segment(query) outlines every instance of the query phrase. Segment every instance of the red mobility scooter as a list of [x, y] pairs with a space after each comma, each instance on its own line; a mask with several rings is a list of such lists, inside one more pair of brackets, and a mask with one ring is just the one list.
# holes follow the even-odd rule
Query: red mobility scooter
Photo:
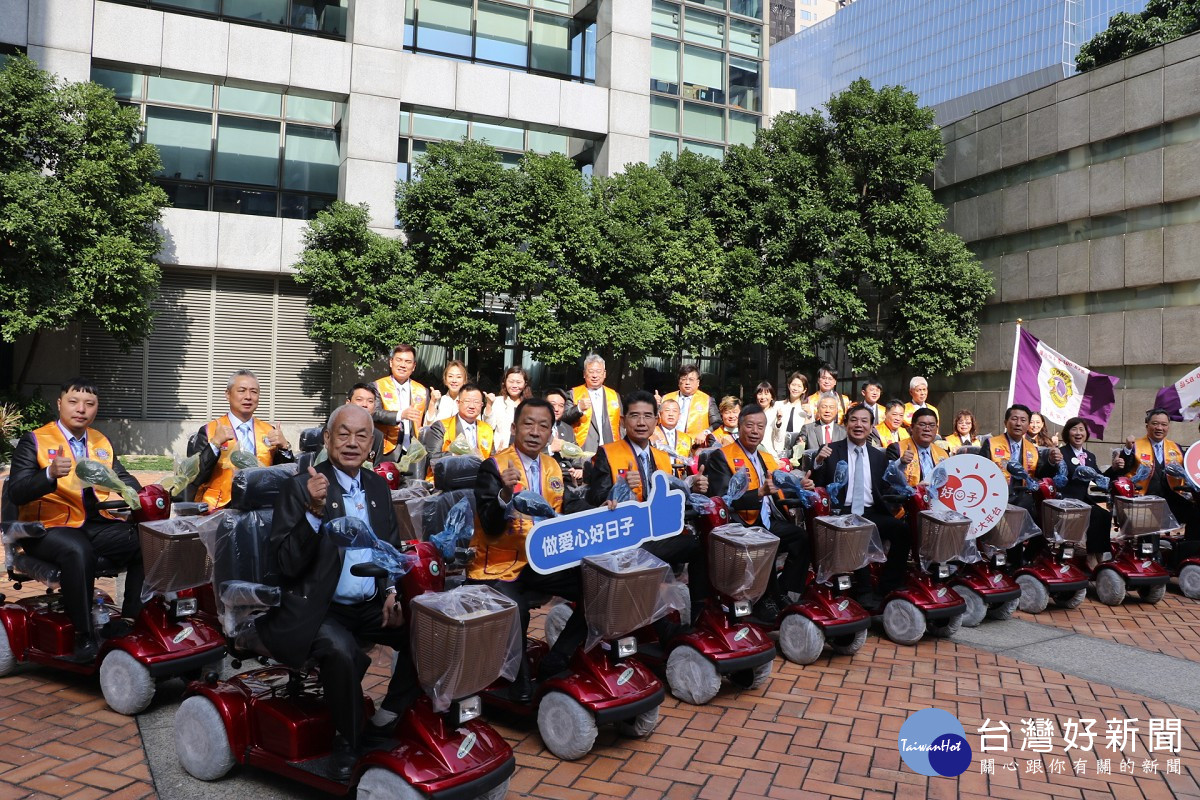
[[[1182, 537], [1178, 535], [1172, 535], [1163, 538], [1160, 542], [1160, 552], [1161, 560], [1173, 576], [1177, 578], [1181, 592], [1190, 599], [1200, 599], [1200, 554], [1194, 556], [1180, 557], [1178, 552]], [[1167, 474], [1185, 481], [1190, 491], [1193, 502], [1200, 502], [1200, 488], [1183, 465], [1169, 464], [1165, 468]]]
[[[420, 683], [426, 691], [399, 719], [391, 736], [369, 739], [348, 781], [337, 780], [330, 771], [335, 730], [314, 668], [301, 671], [270, 665], [219, 682], [214, 676], [190, 684], [175, 719], [176, 751], [184, 770], [202, 780], [217, 780], [238, 764], [251, 764], [338, 796], [356, 791], [360, 800], [441, 798], [503, 798], [516, 764], [510, 746], [480, 718], [478, 691], [501, 675], [515, 673], [518, 624], [515, 604], [487, 587], [465, 587], [441, 593], [446, 570], [435, 545], [427, 542], [406, 542], [399, 551], [376, 539], [357, 519], [341, 518], [322, 531], [351, 546], [372, 546], [374, 563], [356, 564], [351, 571], [357, 576], [399, 578], [398, 585]], [[273, 493], [267, 489], [242, 505], [252, 511], [227, 511], [229, 521], [206, 540], [215, 565], [214, 578], [222, 605], [222, 622], [233, 643], [231, 650], [238, 659], [257, 657], [264, 663], [270, 657], [258, 637], [252, 618], [279, 603], [280, 588], [242, 579], [224, 580], [225, 566], [240, 565], [233, 578], [244, 578], [247, 563], [268, 578], [267, 558]], [[261, 484], [286, 480], [294, 470], [269, 466], [245, 472], [276, 471], [277, 477], [260, 479]], [[369, 719], [376, 709], [368, 698], [363, 712]]]
[[[199, 516], [172, 516], [171, 497], [161, 485], [148, 485], [136, 494], [109, 471], [105, 488], [120, 489], [127, 499], [102, 502], [101, 507], [112, 511], [128, 510], [133, 500], [132, 520], [137, 523], [145, 573], [142, 611], [117, 635], [100, 641], [96, 660], [84, 663], [73, 661], [75, 627], [63, 609], [61, 595], [55, 591], [59, 581], [58, 567], [24, 553], [21, 541], [46, 533], [39, 523], [16, 523], [16, 508], [5, 501], [3, 510], [5, 555], [8, 577], [18, 592], [26, 581], [37, 580], [48, 585], [47, 593], [0, 606], [0, 676], [11, 673], [20, 663], [29, 662], [82, 675], [98, 675], [105, 701], [116, 712], [132, 716], [146, 709], [153, 699], [157, 682], [175, 677], [197, 677], [220, 663], [225, 654], [225, 638], [199, 615], [196, 588], [208, 582], [211, 567], [199, 537], [199, 529], [213, 519]], [[98, 624], [122, 620], [119, 610], [105, 593], [96, 591], [93, 614]], [[97, 577], [115, 577], [119, 571], [103, 557], [96, 568]], [[201, 504], [175, 504], [176, 511], [197, 514], [207, 509]], [[80, 464], [97, 473], [107, 470], [102, 464], [85, 460]]]
[[[1111, 500], [1116, 531], [1111, 547], [1111, 557], [1100, 562], [1093, 573], [1097, 599], [1108, 605], [1121, 605], [1130, 590], [1135, 590], [1143, 602], [1155, 604], [1163, 599], [1171, 575], [1159, 560], [1161, 536], [1180, 528], [1164, 498], [1150, 495], [1136, 496], [1132, 482], [1126, 478], [1113, 479]], [[1077, 553], [1077, 564], [1086, 568], [1085, 555]]]

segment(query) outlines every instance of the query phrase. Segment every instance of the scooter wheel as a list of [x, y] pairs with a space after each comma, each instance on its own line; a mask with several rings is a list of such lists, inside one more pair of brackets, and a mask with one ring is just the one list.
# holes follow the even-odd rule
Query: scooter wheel
[[1056, 605], [1062, 608], [1069, 609], [1074, 609], [1080, 606], [1086, 598], [1087, 590], [1085, 588], [1069, 593], [1059, 593], [1053, 598]]
[[10, 674], [16, 668], [16, 657], [12, 650], [7, 631], [1, 623], [0, 625], [0, 677]]
[[[422, 793], [417, 790], [395, 772], [381, 767], [373, 767], [366, 770], [359, 781], [357, 789], [357, 800], [419, 800], [425, 797]], [[507, 792], [507, 780], [503, 785]]]
[[550, 691], [541, 698], [538, 711], [538, 724], [539, 732], [546, 747], [559, 758], [565, 760], [576, 760], [589, 753], [599, 732], [594, 716], [575, 700], [561, 691]]
[[769, 680], [773, 670], [773, 660], [756, 667], [735, 672], [729, 675], [732, 684], [746, 690], [760, 689]]
[[796, 664], [805, 665], [815, 662], [822, 654], [825, 644], [824, 632], [812, 621], [800, 613], [792, 613], [783, 618], [779, 626], [778, 639], [781, 651], [786, 658]]
[[545, 626], [544, 640], [548, 646], [552, 647], [564, 629], [573, 612], [572, 607], [564, 603], [559, 603], [550, 609], [545, 619]]
[[503, 800], [507, 796], [510, 780], [506, 779], [505, 781], [480, 795], [478, 800]]
[[1038, 614], [1045, 610], [1049, 603], [1049, 593], [1044, 583], [1033, 576], [1025, 574], [1017, 576], [1016, 582], [1020, 587], [1022, 592], [1019, 604], [1020, 610], [1027, 613]]
[[1105, 568], [1097, 571], [1095, 578], [1096, 596], [1102, 603], [1112, 606], [1117, 606], [1124, 602], [1126, 595], [1126, 587], [1124, 578], [1115, 570], [1110, 568]]
[[926, 630], [926, 621], [923, 613], [911, 602], [901, 599], [896, 599], [887, 603], [883, 611], [883, 625], [885, 633], [894, 643], [905, 645], [914, 645], [921, 640]]
[[154, 697], [156, 684], [148, 669], [127, 652], [119, 649], [112, 649], [104, 658], [100, 666], [99, 675], [102, 692], [106, 701], [111, 708], [118, 713], [131, 716], [141, 712], [149, 706]]
[[1021, 599], [1022, 598], [1018, 597], [1011, 600], [992, 606], [988, 608], [987, 615], [990, 619], [997, 620], [1007, 620], [1011, 618], [1019, 606]]
[[691, 646], [682, 645], [675, 648], [668, 658], [665, 670], [666, 679], [671, 692], [677, 698], [685, 702], [698, 705], [705, 704], [714, 698], [721, 687], [721, 679], [714, 665]]
[[1191, 599], [1200, 599], [1200, 566], [1194, 564], [1190, 564], [1183, 567], [1178, 576], [1179, 584], [1181, 590], [1185, 596]]
[[1150, 604], [1156, 604], [1162, 600], [1165, 595], [1166, 589], [1166, 584], [1159, 584], [1157, 585], [1142, 587], [1138, 589], [1139, 598], [1144, 602]]
[[656, 705], [653, 709], [642, 713], [631, 719], [618, 723], [618, 732], [623, 736], [630, 738], [641, 738], [650, 734], [658, 724], [659, 718], [659, 709]]
[[863, 629], [851, 635], [837, 637], [830, 640], [831, 648], [834, 654], [841, 655], [854, 655], [862, 648], [865, 643], [867, 636], [867, 630]]
[[979, 594], [970, 588], [963, 586], [957, 586], [952, 589], [966, 603], [966, 609], [961, 616], [961, 625], [972, 628], [977, 627], [983, 620], [987, 613], [987, 605]]
[[930, 635], [937, 638], [952, 638], [963, 626], [963, 618], [964, 614], [959, 614], [949, 618], [927, 622], [927, 630]]
[[228, 773], [235, 763], [230, 747], [227, 730], [220, 714], [210, 700], [200, 695], [194, 695], [185, 699], [177, 711], [174, 720], [174, 732], [177, 758], [187, 773], [200, 780], [211, 781], [219, 779]]

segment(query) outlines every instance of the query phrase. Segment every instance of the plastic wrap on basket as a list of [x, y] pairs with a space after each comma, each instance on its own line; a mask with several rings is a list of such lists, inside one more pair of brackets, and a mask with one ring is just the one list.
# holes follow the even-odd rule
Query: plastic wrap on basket
[[402, 536], [411, 530], [413, 539], [422, 540], [427, 538], [426, 529], [440, 530], [441, 520], [437, 520], [437, 526], [427, 526], [428, 504], [433, 500], [431, 487], [424, 482], [410, 482], [399, 489], [391, 490], [391, 501]]
[[1151, 495], [1132, 497], [1113, 497], [1113, 517], [1118, 529], [1118, 538], [1129, 539], [1153, 533], [1165, 535], [1179, 528], [1180, 524], [1171, 512], [1165, 498]]
[[936, 510], [925, 510], [920, 513], [921, 542], [918, 554], [923, 568], [927, 568], [930, 563], [947, 564], [951, 562], [971, 563], [980, 559], [973, 537], [969, 536], [971, 525], [971, 519], [957, 511], [946, 509]]
[[1042, 532], [1054, 542], [1082, 545], [1086, 542], [1086, 534], [1090, 520], [1091, 506], [1083, 501], [1071, 499], [1051, 499], [1042, 502]]
[[477, 482], [482, 459], [475, 455], [467, 455], [457, 454], [438, 458], [432, 461], [433, 485], [438, 489], [444, 491], [459, 489], [473, 489]]
[[814, 521], [813, 539], [814, 549], [814, 568], [817, 581], [825, 584], [837, 575], [851, 573], [872, 563], [886, 562], [886, 552], [876, 525], [863, 517], [855, 515], [817, 516]]
[[10, 545], [23, 539], [44, 537], [46, 530], [42, 522], [25, 522], [13, 521], [0, 523], [0, 531], [2, 531], [2, 540], [5, 545]]
[[[601, 641], [623, 637], [665, 616], [672, 611], [683, 611], [690, 608], [685, 587], [677, 584], [669, 565], [641, 548], [635, 547], [585, 558], [581, 565], [585, 617], [587, 622], [588, 636], [585, 647], [589, 649]], [[671, 585], [683, 588], [680, 592]]]
[[297, 474], [298, 468], [296, 464], [282, 464], [269, 467], [256, 467], [239, 470], [233, 475], [232, 482], [230, 507], [242, 511], [249, 511], [273, 507], [285, 483]]
[[318, 533], [327, 537], [340, 548], [355, 549], [369, 549], [372, 562], [388, 571], [389, 580], [392, 584], [411, 570], [418, 560], [415, 555], [401, 552], [389, 542], [379, 539], [364, 520], [350, 516], [323, 520]]
[[226, 636], [235, 640], [243, 637], [256, 619], [281, 603], [281, 587], [246, 581], [228, 581], [221, 586], [218, 596], [220, 608], [219, 619]]
[[420, 684], [432, 700], [435, 711], [444, 711], [456, 700], [476, 694], [500, 677], [510, 680], [515, 678], [522, 654], [520, 619], [516, 603], [490, 587], [479, 585], [467, 585], [449, 591], [421, 594], [410, 602], [410, 626], [411, 646]]
[[753, 603], [758, 601], [766, 591], [771, 571], [774, 567], [779, 544], [779, 538], [760, 526], [749, 527], [736, 523], [719, 526], [713, 529], [708, 538], [707, 544], [710, 582], [714, 591], [735, 601], [745, 600]]
[[223, 509], [209, 516], [172, 517], [167, 519], [140, 523], [138, 527], [139, 541], [143, 559], [144, 577], [141, 598], [144, 603], [154, 595], [176, 592], [205, 584], [211, 579], [212, 562], [201, 534], [202, 528], [215, 532], [223, 523], [223, 517], [229, 512]]
[[457, 548], [467, 546], [474, 534], [474, 516], [469, 499], [464, 497], [454, 504], [447, 515], [443, 530], [431, 536], [429, 540], [438, 548], [445, 560], [450, 561], [455, 558]]
[[199, 533], [212, 561], [212, 581], [217, 599], [218, 610], [221, 611], [221, 586], [230, 581], [245, 581], [270, 584], [278, 582], [268, 560], [269, 542], [273, 516], [273, 509], [243, 512], [227, 509], [216, 528], [200, 528]]
[[983, 556], [989, 558], [1027, 540], [1040, 535], [1041, 531], [1027, 509], [1014, 505], [1009, 505], [995, 526], [976, 538], [976, 546]]

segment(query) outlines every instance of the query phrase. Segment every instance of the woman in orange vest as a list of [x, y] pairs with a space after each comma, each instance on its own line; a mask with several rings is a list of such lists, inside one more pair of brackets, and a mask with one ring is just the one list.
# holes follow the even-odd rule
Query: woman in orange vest
[[976, 421], [972, 411], [963, 409], [956, 413], [953, 424], [954, 432], [945, 439], [948, 448], [952, 454], [956, 452], [963, 447], [979, 447], [979, 441], [977, 435]]
[[[98, 391], [93, 381], [75, 377], [62, 385], [57, 402], [58, 419], [22, 436], [13, 455], [10, 475], [4, 487], [5, 505], [16, 504], [20, 521], [41, 523], [47, 530], [44, 537], [21, 540], [26, 554], [59, 567], [60, 587], [66, 613], [74, 626], [75, 646], [73, 660], [88, 663], [96, 658], [98, 650], [94, 635], [116, 636], [127, 632], [129, 623], [140, 611], [143, 573], [139, 543], [133, 526], [97, 508], [97, 504], [110, 499], [108, 492], [84, 487], [74, 472], [77, 463], [86, 458], [108, 465], [123, 482], [138, 491], [142, 487], [117, 459], [111, 442], [100, 432], [90, 427], [98, 412]], [[122, 624], [110, 623], [107, 630], [94, 631], [91, 613], [97, 559], [102, 558], [127, 571], [122, 609]]]

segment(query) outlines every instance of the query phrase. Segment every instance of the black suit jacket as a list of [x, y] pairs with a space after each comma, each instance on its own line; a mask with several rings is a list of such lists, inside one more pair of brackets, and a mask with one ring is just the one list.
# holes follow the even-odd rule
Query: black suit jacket
[[[270, 542], [271, 561], [277, 566], [283, 591], [281, 605], [259, 621], [259, 632], [270, 653], [281, 662], [298, 670], [308, 658], [312, 642], [329, 608], [342, 571], [343, 551], [331, 541], [313, 530], [306, 513], [310, 497], [307, 487], [308, 473], [300, 473], [285, 484], [275, 505]], [[399, 546], [399, 534], [388, 485], [384, 479], [369, 470], [360, 470], [359, 477], [367, 499], [369, 522], [377, 538]], [[345, 516], [343, 492], [334, 474], [335, 468], [328, 460], [314, 467], [330, 481], [323, 520]]]
[[[883, 475], [889, 463], [889, 459], [883, 451], [868, 444], [865, 448], [868, 458], [872, 482], [872, 508], [881, 509], [890, 514], [894, 512], [896, 505], [887, 499], [891, 491], [884, 482]], [[819, 467], [814, 467], [810, 477], [818, 487], [826, 487], [834, 481], [838, 462], [845, 462], [849, 470], [849, 440], [844, 439], [830, 444], [831, 454]], [[849, 485], [842, 487], [841, 493], [842, 509], [848, 511], [850, 507]]]
[[[31, 431], [20, 438], [13, 456], [9, 476], [5, 483], [4, 491], [6, 499], [18, 506], [34, 501], [57, 490], [57, 480], [46, 476], [46, 469], [38, 465], [36, 441]], [[112, 520], [101, 516], [95, 507], [96, 501], [94, 491], [87, 489], [82, 493], [87, 520], [112, 522]], [[141, 490], [141, 486], [114, 454], [113, 461], [113, 470], [121, 480], [136, 490]]]
[[477, 515], [484, 534], [496, 536], [504, 532], [507, 526], [507, 508], [498, 497], [503, 485], [496, 462], [492, 457], [481, 462], [475, 489]]
[[[1053, 477], [1057, 472], [1057, 467], [1051, 463], [1045, 455], [1045, 451], [1039, 448], [1038, 465], [1034, 475], [1029, 476], [1036, 480], [1047, 477]], [[979, 455], [992, 461], [991, 441], [995, 438], [1004, 439], [1006, 434], [1002, 433], [997, 437], [990, 437], [982, 442]], [[1006, 469], [1002, 467], [1002, 471], [1009, 480], [1010, 492], [1010, 502], [1022, 493], [1018, 490], [1014, 490], [1011, 478]]]
[[[188, 457], [199, 452], [199, 470], [197, 478], [186, 488], [186, 497], [190, 499], [194, 498], [198, 487], [209, 479], [219, 460], [218, 454], [213, 452], [207, 432], [207, 424], [201, 426], [197, 434], [189, 439], [187, 451]], [[272, 466], [285, 463], [291, 463], [296, 460], [292, 450], [277, 449], [273, 451]]]

